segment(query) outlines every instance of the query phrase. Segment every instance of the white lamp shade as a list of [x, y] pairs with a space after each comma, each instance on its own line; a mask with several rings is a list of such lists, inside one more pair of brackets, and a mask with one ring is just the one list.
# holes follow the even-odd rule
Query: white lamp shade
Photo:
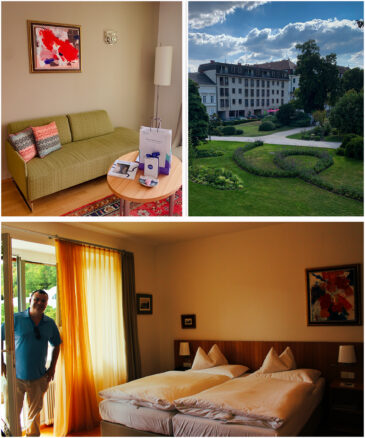
[[171, 83], [172, 58], [173, 50], [173, 46], [160, 46], [156, 47], [155, 58], [155, 67], [154, 84], [160, 86], [169, 86]]
[[340, 345], [339, 348], [338, 362], [341, 363], [356, 363], [356, 357], [355, 350], [353, 345]]
[[182, 356], [190, 356], [190, 353], [189, 342], [180, 342], [179, 349], [179, 355]]

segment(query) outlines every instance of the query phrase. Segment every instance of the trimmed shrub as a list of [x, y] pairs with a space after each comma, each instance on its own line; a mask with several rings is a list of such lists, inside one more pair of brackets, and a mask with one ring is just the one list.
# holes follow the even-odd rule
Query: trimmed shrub
[[346, 144], [345, 151], [345, 156], [356, 159], [357, 160], [363, 160], [363, 156], [364, 144], [363, 137], [359, 136], [357, 136], [353, 138]]
[[224, 135], [232, 135], [236, 134], [236, 128], [233, 126], [224, 126], [222, 129], [223, 136]]
[[196, 183], [204, 185], [208, 185], [217, 189], [224, 190], [239, 190], [243, 189], [243, 184], [241, 179], [236, 175], [232, 173], [229, 169], [221, 168], [216, 169], [203, 166], [195, 166], [189, 168], [189, 176], [190, 180]]
[[358, 137], [357, 136], [356, 134], [350, 133], [352, 134], [347, 134], [343, 136], [343, 140], [341, 146], [339, 147], [344, 148], [346, 148], [346, 146], [349, 142], [351, 140], [354, 138]]
[[242, 135], [244, 132], [242, 129], [236, 129], [236, 135]]
[[337, 155], [343, 156], [345, 155], [345, 151], [344, 149], [340, 147], [340, 148], [337, 149], [336, 152]]
[[270, 131], [275, 129], [275, 124], [273, 122], [269, 121], [264, 121], [260, 124], [259, 129], [259, 131]]
[[215, 157], [224, 155], [224, 152], [220, 151], [211, 150], [207, 149], [200, 149], [196, 148], [196, 158], [200, 158]]

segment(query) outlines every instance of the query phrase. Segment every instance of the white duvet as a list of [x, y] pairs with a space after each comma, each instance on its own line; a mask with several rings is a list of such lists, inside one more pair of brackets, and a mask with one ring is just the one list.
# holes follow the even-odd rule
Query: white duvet
[[189, 373], [181, 371], [169, 371], [167, 372], [153, 375], [142, 378], [120, 385], [100, 391], [99, 395], [105, 399], [129, 401], [138, 406], [144, 406], [167, 410], [175, 410], [175, 405], [174, 400], [195, 394], [222, 383], [230, 379], [224, 375], [216, 375], [201, 373]]
[[259, 425], [276, 429], [282, 426], [305, 401], [312, 393], [315, 388], [315, 384], [304, 382], [297, 382], [275, 379], [253, 374], [248, 377], [237, 378], [197, 394], [175, 400], [176, 407], [181, 413], [234, 423]]

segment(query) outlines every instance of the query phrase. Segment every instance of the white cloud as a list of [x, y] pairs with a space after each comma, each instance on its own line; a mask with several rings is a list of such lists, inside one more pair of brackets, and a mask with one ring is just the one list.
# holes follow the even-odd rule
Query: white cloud
[[249, 11], [269, 2], [266, 0], [259, 1], [228, 2], [189, 2], [189, 24], [192, 29], [200, 29], [224, 22], [229, 14], [233, 14], [238, 9], [245, 9]]
[[189, 57], [191, 61], [196, 58], [208, 60], [212, 59], [219, 61], [250, 63], [272, 61], [290, 57], [294, 61], [298, 53], [295, 47], [297, 43], [302, 43], [310, 39], [316, 40], [322, 56], [332, 53], [337, 53], [338, 59], [353, 58], [353, 63], [360, 61], [363, 54], [363, 31], [359, 29], [355, 22], [346, 19], [340, 20], [335, 18], [326, 20], [315, 19], [307, 22], [290, 23], [282, 28], [274, 30], [269, 28], [261, 29], [253, 28], [246, 36], [236, 37], [224, 34], [218, 35], [211, 35], [207, 33], [190, 32], [189, 37]]

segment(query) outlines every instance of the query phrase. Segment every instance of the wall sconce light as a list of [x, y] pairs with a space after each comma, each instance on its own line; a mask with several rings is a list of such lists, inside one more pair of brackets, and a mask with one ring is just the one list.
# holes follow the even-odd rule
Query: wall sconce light
[[[345, 364], [352, 364], [356, 363], [356, 357], [354, 345], [339, 345], [338, 363]], [[355, 379], [355, 373], [352, 371], [341, 371], [340, 373], [341, 379]], [[344, 385], [348, 386], [352, 386], [353, 384], [345, 382], [344, 381]]]
[[111, 30], [107, 30], [105, 31], [104, 32], [104, 39], [105, 43], [109, 45], [113, 45], [117, 43], [118, 39], [118, 35], [116, 31]]

